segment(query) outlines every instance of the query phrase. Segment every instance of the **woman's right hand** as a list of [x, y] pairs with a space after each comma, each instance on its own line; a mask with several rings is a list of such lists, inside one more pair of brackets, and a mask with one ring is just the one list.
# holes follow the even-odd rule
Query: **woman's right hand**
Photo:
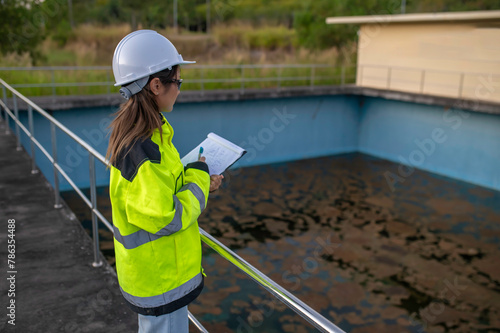
[[[222, 175], [211, 175], [210, 179], [210, 181], [211, 179], [209, 192], [211, 193], [216, 191], [221, 186], [224, 176]], [[199, 160], [200, 161], [206, 163], [206, 158], [203, 156], [201, 156]]]
[[211, 180], [209, 192], [211, 193], [217, 191], [221, 185], [224, 177], [223, 175], [211, 175], [210, 180]]

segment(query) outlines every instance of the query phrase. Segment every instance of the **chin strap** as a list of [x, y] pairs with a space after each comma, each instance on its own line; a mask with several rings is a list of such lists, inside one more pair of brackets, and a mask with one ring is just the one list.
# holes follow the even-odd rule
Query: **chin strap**
[[123, 98], [127, 100], [133, 95], [136, 94], [142, 90], [147, 83], [149, 79], [149, 76], [142, 78], [131, 83], [125, 86], [122, 86], [120, 90], [119, 91]]

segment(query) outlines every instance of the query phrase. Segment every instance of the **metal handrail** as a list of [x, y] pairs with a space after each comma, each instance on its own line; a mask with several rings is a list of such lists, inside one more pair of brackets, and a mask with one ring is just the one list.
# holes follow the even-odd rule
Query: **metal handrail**
[[[465, 84], [465, 77], [482, 77], [486, 79], [494, 77], [500, 78], [500, 73], [472, 72], [458, 71], [438, 69], [418, 68], [399, 66], [389, 66], [373, 64], [359, 64], [358, 67], [356, 83], [359, 86], [371, 86], [388, 90], [417, 91], [422, 94], [429, 90], [429, 87], [438, 87], [450, 90], [449, 92], [440, 91], [440, 95], [457, 98], [463, 98], [465, 88], [473, 88], [478, 86], [472, 86]], [[420, 75], [418, 79], [411, 80], [398, 78], [394, 79], [394, 74], [396, 71], [413, 72], [417, 75]], [[445, 80], [444, 82], [439, 80], [428, 78], [433, 74], [446, 75], [456, 77], [455, 84], [450, 84]], [[413, 84], [415, 89], [401, 88], [397, 86], [402, 83], [407, 84]], [[367, 75], [366, 69], [375, 69], [377, 74], [371, 74]], [[365, 84], [366, 79], [371, 82], [376, 81], [379, 83]], [[378, 76], [378, 72], [383, 72]]]
[[0, 71], [18, 71], [16, 70], [25, 71], [34, 71], [41, 70], [45, 71], [50, 70], [108, 70], [111, 68], [108, 66], [38, 66], [36, 67], [0, 67]]
[[[44, 87], [48, 88], [53, 87], [68, 87], [95, 86], [110, 86], [115, 83], [111, 81], [106, 82], [89, 82], [67, 83], [45, 83], [23, 84], [12, 84], [11, 87], [16, 88], [27, 88]], [[256, 82], [275, 81], [278, 79], [274, 77], [264, 77], [260, 78], [247, 78], [211, 79], [190, 79], [188, 83], [235, 83], [244, 81], [245, 82]], [[310, 76], [297, 76], [295, 77], [281, 77], [280, 79], [283, 81], [299, 81], [310, 80]], [[326, 79], [332, 79], [328, 76], [315, 76], [313, 80]]]
[[[309, 68], [313, 67], [318, 68], [331, 68], [332, 66], [328, 64], [246, 64], [224, 65], [198, 65], [192, 64], [185, 68], [208, 69], [221, 69], [254, 68]], [[110, 66], [39, 66], [35, 67], [0, 67], [0, 71], [15, 71], [19, 70], [23, 71], [52, 70], [110, 70], [113, 68]]]
[[245, 273], [290, 308], [300, 315], [306, 320], [322, 332], [328, 332], [341, 333], [345, 332], [292, 294], [254, 267], [242, 258], [201, 228], [200, 227], [200, 232], [202, 240], [223, 257]]
[[[241, 92], [244, 93], [245, 89], [245, 83], [266, 82], [271, 82], [275, 81], [277, 84], [277, 89], [281, 89], [283, 81], [291, 82], [302, 81], [309, 81], [308, 85], [314, 89], [315, 81], [320, 81], [328, 79], [339, 79], [342, 86], [346, 81], [346, 68], [355, 68], [355, 66], [339, 66], [340, 74], [336, 74], [331, 76], [319, 76], [315, 75], [316, 69], [327, 68], [332, 68], [332, 66], [327, 64], [239, 64], [235, 65], [193, 65], [187, 66], [184, 70], [190, 70], [195, 69], [200, 70], [200, 79], [191, 79], [185, 83], [199, 84], [202, 94], [205, 89], [205, 84], [210, 83], [241, 83]], [[11, 87], [18, 88], [52, 88], [52, 95], [57, 95], [56, 88], [67, 87], [106, 87], [109, 94], [114, 84], [110, 79], [111, 66], [41, 66], [39, 67], [0, 67], [0, 71], [29, 71], [33, 72], [38, 71], [49, 71], [52, 73], [50, 82], [34, 83], [27, 83], [11, 84]], [[106, 71], [106, 80], [98, 82], [56, 82], [55, 77], [55, 71], [74, 71], [80, 71], [90, 70], [97, 71]], [[223, 78], [204, 78], [204, 70], [211, 69], [238, 69], [240, 74], [235, 76]], [[245, 77], [245, 71], [250, 69], [277, 69], [279, 73], [275, 76]], [[292, 76], [282, 77], [282, 71], [287, 68], [296, 68], [309, 69], [309, 76]], [[352, 79], [355, 79], [355, 75], [352, 75]]]
[[[3, 87], [3, 98], [6, 99], [5, 87], [13, 93], [15, 114], [9, 109], [4, 101], [0, 99], [0, 106], [5, 110], [6, 132], [9, 128], [7, 115], [15, 121], [17, 137], [17, 147], [20, 148], [20, 140], [19, 129], [21, 129], [29, 136], [31, 145], [35, 144], [44, 154], [54, 166], [55, 202], [55, 208], [63, 206], [59, 204], [58, 172], [65, 178], [90, 209], [92, 213], [92, 225], [94, 249], [94, 259], [93, 266], [98, 267], [102, 265], [99, 253], [98, 219], [114, 234], [112, 226], [97, 208], [96, 203], [95, 159], [108, 166], [108, 160], [88, 144], [41, 108], [9, 85], [4, 80], [0, 79], [0, 83]], [[344, 331], [275, 282], [243, 259], [201, 228], [199, 227], [201, 239], [209, 246], [223, 257], [245, 273], [290, 308], [319, 330], [326, 333], [343, 333]], [[89, 152], [90, 194], [90, 199], [78, 188], [57, 162], [57, 157], [55, 130], [56, 126], [83, 147]], [[51, 124], [53, 155], [52, 157], [34, 137], [33, 125], [31, 120], [29, 130], [22, 124], [17, 115], [18, 111], [16, 96], [28, 104], [29, 119], [32, 119], [32, 113], [33, 109], [46, 118]], [[203, 332], [208, 332], [194, 317], [189, 311], [189, 317], [193, 324]], [[34, 150], [32, 145], [32, 159], [35, 160]]]
[[[394, 69], [403, 70], [422, 71], [442, 73], [449, 74], [459, 74], [480, 75], [488, 75], [491, 73], [479, 72], [468, 72], [458, 71], [439, 69], [418, 68], [414, 67], [396, 66], [390, 66], [374, 64], [359, 64], [358, 67], [378, 68], [382, 69], [386, 69], [390, 68]], [[497, 74], [492, 74], [495, 75], [499, 75]]]

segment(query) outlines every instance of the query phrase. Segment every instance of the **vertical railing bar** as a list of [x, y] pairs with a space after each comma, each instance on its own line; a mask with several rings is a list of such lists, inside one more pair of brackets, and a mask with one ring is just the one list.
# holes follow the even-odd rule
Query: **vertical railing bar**
[[53, 96], [56, 96], [55, 78], [55, 73], [54, 69], [51, 69], [51, 73], [52, 85], [52, 92]]
[[204, 84], [204, 74], [203, 69], [202, 67], [200, 72], [201, 82], [201, 94], [203, 97], [204, 93], [204, 89], [205, 91]]
[[387, 83], [387, 87], [388, 91], [390, 89], [391, 79], [392, 67], [388, 67], [388, 72]]
[[460, 80], [459, 89], [459, 93], [458, 97], [461, 98], [463, 94], [463, 90], [464, 76], [466, 74], [462, 73], [461, 72]]
[[244, 94], [244, 66], [241, 66], [241, 82], [240, 93], [243, 94]]
[[57, 152], [56, 131], [55, 125], [52, 121], [51, 124], [51, 132], [52, 154], [53, 159], [54, 179], [54, 183], [55, 201], [54, 208], [58, 209], [62, 207], [62, 204], [60, 203], [59, 184], [59, 177], [58, 172], [56, 167], [57, 161]]
[[344, 86], [345, 84], [345, 67], [343, 64], [341, 67], [341, 86]]
[[315, 67], [313, 66], [311, 66], [310, 77], [310, 89], [313, 90], [314, 88], [314, 83]]
[[[5, 134], [9, 134], [10, 133], [9, 126], [9, 116], [6, 109], [4, 110], [5, 116], [6, 125], [5, 130]], [[7, 104], [7, 100], [6, 87], [2, 85], [3, 95], [3, 101], [6, 106]]]
[[94, 156], [89, 153], [89, 172], [90, 192], [92, 208], [91, 207], [92, 213], [91, 211], [92, 217], [92, 231], [94, 250], [94, 261], [92, 264], [93, 267], [99, 267], [103, 265], [102, 260], [100, 260], [99, 249], [99, 242], [98, 225], [97, 216], [95, 210], [97, 209], [96, 204], [96, 184], [95, 167], [95, 163]]
[[[21, 150], [20, 135], [20, 129], [18, 124], [16, 121], [15, 126], [15, 130], [17, 139], [17, 143], [16, 150], [20, 151]], [[19, 119], [19, 113], [18, 108], [17, 97], [14, 93], [13, 96], [14, 113], [16, 118], [18, 121]]]
[[35, 145], [33, 140], [35, 135], [34, 131], [33, 114], [33, 110], [31, 105], [28, 105], [28, 114], [29, 130], [30, 144], [31, 148], [32, 168], [31, 173], [33, 174], [37, 174], [38, 172], [36, 166]]
[[278, 69], [278, 90], [281, 90], [281, 83], [282, 71], [283, 67], [281, 66], [279, 66]]
[[421, 78], [420, 93], [423, 94], [424, 90], [425, 74], [426, 74], [425, 70], [426, 69], [422, 70]]
[[109, 84], [105, 85], [107, 86], [107, 94], [110, 94], [111, 93], [110, 88], [111, 88], [109, 82], [110, 82], [110, 79], [109, 70], [106, 70], [106, 82]]

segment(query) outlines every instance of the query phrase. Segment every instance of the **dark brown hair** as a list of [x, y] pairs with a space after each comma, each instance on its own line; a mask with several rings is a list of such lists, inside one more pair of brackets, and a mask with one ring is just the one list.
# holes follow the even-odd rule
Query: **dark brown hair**
[[[110, 125], [111, 133], [108, 147], [105, 158], [109, 159], [109, 165], [115, 165], [119, 156], [122, 158], [126, 156], [134, 144], [140, 139], [144, 141], [152, 135], [155, 129], [159, 129], [162, 135], [162, 121], [159, 115], [160, 111], [154, 95], [149, 86], [152, 79], [158, 78], [163, 85], [170, 83], [170, 80], [174, 79], [179, 69], [178, 64], [170, 70], [166, 69], [157, 73], [151, 75], [145, 87], [138, 93], [132, 96], [124, 103], [120, 107], [118, 111], [114, 114], [115, 118]], [[125, 149], [129, 149], [123, 154], [122, 154]]]

